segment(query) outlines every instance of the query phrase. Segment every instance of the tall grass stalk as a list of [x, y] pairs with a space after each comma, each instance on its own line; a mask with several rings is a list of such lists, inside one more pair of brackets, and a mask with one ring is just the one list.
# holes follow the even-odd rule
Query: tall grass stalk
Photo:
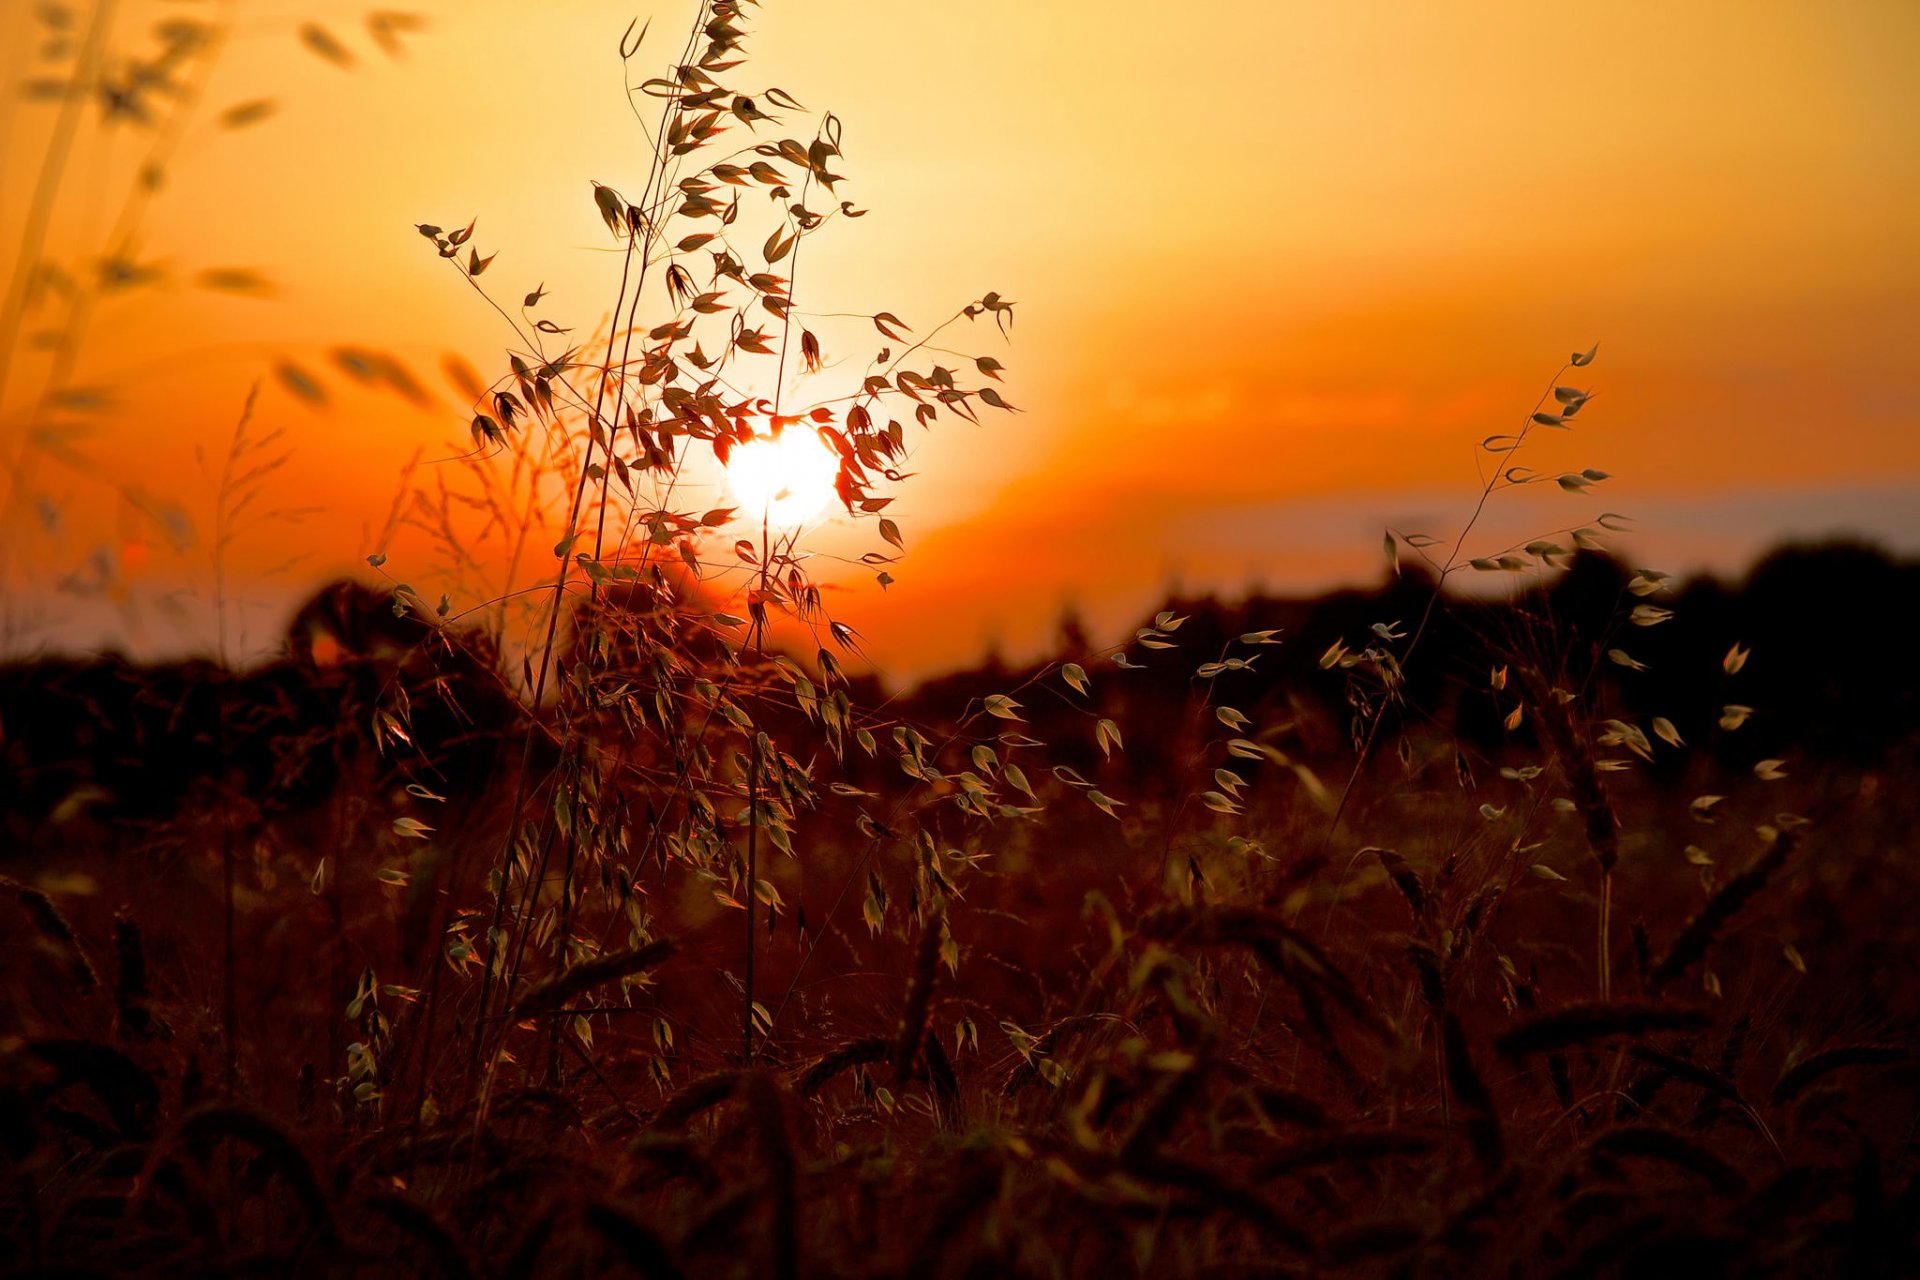
[[[1392, 659], [1393, 684], [1398, 683], [1425, 635], [1443, 596], [1448, 578], [1462, 568], [1461, 559], [1466, 543], [1481, 519], [1494, 493], [1500, 489], [1509, 464], [1525, 445], [1537, 422], [1537, 417], [1552, 400], [1555, 387], [1570, 368], [1591, 362], [1592, 352], [1572, 357], [1558, 368], [1524, 418], [1510, 448], [1503, 451], [1503, 462], [1491, 467], [1479, 491], [1473, 509], [1453, 541], [1445, 562], [1434, 566], [1423, 550], [1415, 550], [1437, 573], [1434, 588], [1405, 647]], [[1373, 717], [1321, 838], [1315, 861], [1324, 862], [1370, 759], [1385, 718], [1382, 714]]]

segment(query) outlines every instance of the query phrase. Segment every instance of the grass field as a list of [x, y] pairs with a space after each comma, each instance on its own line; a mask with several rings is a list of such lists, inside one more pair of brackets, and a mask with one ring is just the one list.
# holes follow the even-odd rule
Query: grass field
[[[76, 664], [7, 686], [13, 776], [60, 784], [13, 800], [5, 950], [9, 1265], [113, 1271], [758, 1274], [1900, 1274], [1913, 1257], [1915, 1117], [1911, 738], [1870, 761], [1797, 754], [1772, 782], [1712, 754], [1614, 773], [1588, 728], [1483, 746], [1461, 721], [1397, 724], [1334, 828], [1332, 771], [1353, 764], [1337, 670], [1281, 677], [1239, 708], [1151, 648], [1135, 672], [1083, 655], [1033, 671], [999, 719], [954, 681], [862, 724], [890, 744], [839, 769], [821, 726], [793, 713], [756, 789], [742, 760], [679, 820], [658, 734], [575, 725], [559, 743], [495, 703], [486, 724], [445, 635], [424, 626], [415, 641], [232, 675]], [[765, 814], [752, 1045], [743, 1044], [745, 826], [754, 806]], [[495, 868], [517, 790], [557, 813], [524, 823], [496, 946], [489, 947]], [[28, 687], [60, 690], [64, 745], [16, 728]], [[1022, 745], [1089, 717], [1123, 742]], [[373, 728], [399, 694], [413, 711], [405, 730]], [[1231, 610], [1160, 630], [1239, 624]], [[1512, 624], [1526, 608], [1459, 607]], [[718, 853], [697, 847], [709, 804]]]

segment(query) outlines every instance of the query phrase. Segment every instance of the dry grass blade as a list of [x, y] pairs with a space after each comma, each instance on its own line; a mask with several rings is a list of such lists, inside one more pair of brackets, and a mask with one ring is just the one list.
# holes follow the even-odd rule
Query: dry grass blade
[[1737, 1196], [1746, 1189], [1746, 1181], [1732, 1165], [1693, 1141], [1668, 1129], [1649, 1125], [1628, 1125], [1608, 1130], [1596, 1136], [1587, 1146], [1589, 1156], [1605, 1158], [1631, 1156], [1656, 1160], [1694, 1173], [1721, 1195]]
[[83, 992], [91, 992], [99, 987], [98, 976], [72, 928], [50, 898], [40, 890], [7, 877], [0, 877], [0, 883], [16, 892], [24, 911], [38, 933], [67, 957], [69, 973], [77, 989]]
[[1856, 1066], [1886, 1065], [1910, 1061], [1915, 1056], [1911, 1050], [1895, 1045], [1868, 1043], [1861, 1043], [1835, 1047], [1810, 1056], [1784, 1071], [1771, 1091], [1771, 1101], [1777, 1105], [1789, 1102], [1815, 1081], [1835, 1071]]
[[1662, 1075], [1694, 1085], [1706, 1091], [1708, 1095], [1744, 1106], [1745, 1102], [1734, 1083], [1725, 1074], [1647, 1045], [1635, 1045], [1629, 1051], [1630, 1056]]
[[896, 1088], [905, 1085], [925, 1033], [931, 995], [937, 977], [940, 947], [945, 923], [944, 914], [936, 912], [925, 921], [916, 950], [901, 1020], [892, 1051], [892, 1064]]
[[1280, 911], [1257, 907], [1192, 908], [1168, 905], [1143, 914], [1136, 929], [1144, 937], [1205, 946], [1222, 945], [1245, 947], [1308, 1000], [1323, 994], [1378, 1038], [1391, 1039], [1391, 1028], [1344, 971], [1334, 964], [1318, 944], [1288, 924]]
[[671, 939], [661, 938], [637, 948], [626, 949], [574, 965], [534, 985], [512, 1009], [510, 1017], [523, 1018], [552, 1012], [592, 988], [637, 974], [658, 966], [674, 954], [677, 947]]
[[1123, 1166], [1130, 1166], [1149, 1157], [1167, 1140], [1186, 1111], [1199, 1096], [1208, 1074], [1209, 1045], [1204, 1045], [1186, 1065], [1167, 1074], [1118, 1148], [1117, 1157]]
[[1409, 961], [1415, 969], [1422, 998], [1432, 1013], [1438, 1016], [1444, 1013], [1446, 1002], [1443, 970], [1439, 955], [1430, 945], [1422, 942], [1415, 942], [1408, 945], [1406, 950]]
[[800, 1077], [799, 1086], [802, 1096], [811, 1096], [842, 1072], [853, 1066], [881, 1061], [887, 1058], [893, 1047], [890, 1041], [880, 1037], [869, 1037], [846, 1042], [819, 1059]]
[[1767, 882], [1784, 863], [1797, 843], [1796, 833], [1789, 828], [1779, 830], [1767, 851], [1750, 867], [1729, 879], [1684, 926], [1665, 955], [1654, 965], [1648, 979], [1648, 991], [1655, 993], [1681, 976], [1702, 959], [1725, 925]]
[[[1731, 1081], [1747, 1049], [1753, 1026], [1752, 1011], [1743, 1011], [1736, 1020], [1723, 1043], [1717, 1065], [1717, 1073], [1723, 1078]], [[1711, 1128], [1718, 1118], [1721, 1099], [1716, 1095], [1710, 1093], [1701, 1098], [1691, 1122], [1691, 1127], [1697, 1131]]]
[[922, 1050], [929, 1080], [935, 1096], [941, 1104], [950, 1109], [957, 1106], [960, 1094], [959, 1083], [952, 1062], [938, 1036], [928, 1036], [923, 1038]]
[[1564, 774], [1572, 802], [1581, 817], [1588, 846], [1602, 872], [1610, 872], [1618, 860], [1619, 822], [1600, 776], [1590, 745], [1574, 725], [1566, 703], [1557, 697], [1538, 672], [1523, 666], [1517, 673], [1527, 700], [1527, 705]]
[[1391, 879], [1408, 904], [1416, 927], [1424, 927], [1428, 897], [1425, 886], [1419, 875], [1403, 857], [1393, 850], [1377, 847], [1372, 850]]
[[1040, 1077], [1042, 1061], [1057, 1058], [1061, 1050], [1081, 1031], [1105, 1025], [1104, 1019], [1094, 1014], [1073, 1014], [1062, 1019], [1049, 1028], [1016, 1063], [1002, 1087], [1001, 1097], [1010, 1098]]
[[1562, 698], [1541, 672], [1523, 665], [1518, 674], [1524, 697], [1567, 783], [1570, 801], [1581, 818], [1586, 841], [1601, 874], [1596, 917], [1597, 934], [1596, 957], [1598, 994], [1604, 1001], [1612, 997], [1612, 912], [1613, 870], [1618, 860], [1620, 824], [1611, 800], [1600, 778], [1600, 769], [1586, 731], [1573, 723], [1572, 703]]
[[1704, 1012], [1684, 1007], [1650, 1002], [1581, 1002], [1525, 1018], [1498, 1038], [1495, 1045], [1502, 1056], [1514, 1061], [1532, 1054], [1550, 1052], [1617, 1036], [1637, 1037], [1657, 1032], [1698, 1030], [1709, 1023]]
[[1454, 936], [1447, 949], [1448, 960], [1457, 959], [1465, 954], [1478, 936], [1482, 927], [1488, 920], [1490, 909], [1497, 904], [1506, 887], [1504, 883], [1493, 883], [1482, 888], [1470, 899], [1453, 932]]
[[1505, 1143], [1498, 1112], [1484, 1079], [1474, 1063], [1463, 1026], [1455, 1012], [1448, 1007], [1443, 966], [1436, 950], [1422, 941], [1408, 945], [1406, 953], [1418, 976], [1421, 995], [1440, 1028], [1446, 1083], [1465, 1114], [1469, 1140], [1478, 1161], [1489, 1175], [1497, 1171], [1505, 1159]]
[[682, 1128], [697, 1115], [725, 1101], [732, 1096], [740, 1082], [741, 1072], [727, 1069], [699, 1079], [679, 1089], [653, 1119], [652, 1128], [669, 1131]]

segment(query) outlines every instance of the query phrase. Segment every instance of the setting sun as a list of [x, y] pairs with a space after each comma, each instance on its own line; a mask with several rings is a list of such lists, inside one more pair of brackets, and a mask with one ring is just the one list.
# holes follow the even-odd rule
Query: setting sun
[[814, 431], [792, 427], [778, 439], [759, 438], [732, 452], [726, 467], [728, 485], [744, 515], [757, 515], [764, 511], [770, 524], [788, 529], [814, 519], [834, 500], [837, 459]]

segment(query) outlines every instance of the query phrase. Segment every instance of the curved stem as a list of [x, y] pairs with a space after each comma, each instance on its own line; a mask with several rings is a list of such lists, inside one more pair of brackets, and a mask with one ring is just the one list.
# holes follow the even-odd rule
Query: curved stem
[[[1477, 525], [1499, 481], [1503, 468], [1496, 467], [1484, 482], [1473, 511], [1457, 537], [1413, 633], [1396, 663], [1403, 679], [1407, 665], [1428, 629], [1445, 588], [1446, 579], [1458, 569], [1460, 555], [1467, 539]], [[1324, 861], [1372, 753], [1385, 717], [1383, 708], [1374, 716], [1315, 854], [1316, 863]], [[1539, 412], [1570, 365], [1564, 361], [1534, 404], [1506, 456], [1510, 460], [1525, 443], [1533, 425], [1533, 414]]]

